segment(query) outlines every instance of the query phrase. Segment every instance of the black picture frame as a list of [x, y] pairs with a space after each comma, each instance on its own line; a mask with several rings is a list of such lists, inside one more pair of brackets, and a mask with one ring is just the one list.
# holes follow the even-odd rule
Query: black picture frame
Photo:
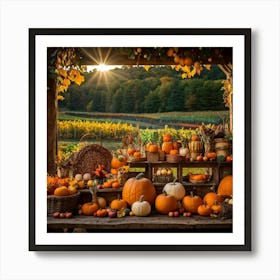
[[[30, 28], [29, 31], [29, 250], [32, 251], [250, 251], [251, 249], [251, 29], [247, 28], [220, 28], [210, 29], [206, 28], [188, 29], [181, 28], [175, 29], [77, 29]], [[36, 113], [36, 40], [36, 36], [47, 36], [52, 35], [56, 36], [75, 35], [83, 35], [87, 36], [94, 35], [175, 35], [186, 36], [190, 35], [201, 36], [242, 36], [244, 40], [244, 93], [245, 114], [244, 133], [245, 137], [244, 141], [245, 145], [244, 150], [244, 172], [245, 176], [244, 181], [244, 197], [245, 201], [244, 218], [244, 243], [241, 245], [227, 244], [229, 245], [205, 245], [201, 244], [189, 245], [182, 244], [178, 245], [173, 244], [151, 245], [134, 244], [132, 245], [108, 245], [104, 244], [98, 245], [63, 244], [55, 245], [36, 244], [36, 209], [35, 205], [36, 201], [36, 182], [35, 178], [36, 174], [36, 156], [35, 151], [36, 143], [35, 139]]]

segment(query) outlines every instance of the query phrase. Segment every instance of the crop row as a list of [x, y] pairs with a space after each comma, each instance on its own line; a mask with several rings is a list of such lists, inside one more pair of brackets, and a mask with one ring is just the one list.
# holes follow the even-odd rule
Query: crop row
[[164, 133], [169, 133], [173, 135], [174, 139], [181, 140], [190, 138], [193, 133], [194, 135], [195, 130], [181, 128], [177, 129], [166, 126], [160, 129], [141, 129], [137, 126], [133, 126], [132, 124], [122, 123], [90, 121], [80, 120], [67, 120], [63, 121], [58, 121], [58, 135], [59, 139], [74, 139], [79, 140], [85, 136], [91, 139], [95, 139], [99, 140], [101, 139], [122, 140], [129, 135], [136, 139], [137, 137], [141, 138], [142, 142], [146, 142], [152, 140], [157, 142], [161, 142], [161, 138]]

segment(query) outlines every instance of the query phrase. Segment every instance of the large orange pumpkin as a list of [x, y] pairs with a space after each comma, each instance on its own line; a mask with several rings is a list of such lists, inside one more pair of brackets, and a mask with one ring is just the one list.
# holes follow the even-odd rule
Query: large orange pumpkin
[[231, 175], [227, 175], [229, 176], [225, 176], [220, 182], [217, 190], [217, 194], [219, 195], [226, 196], [230, 196], [230, 198], [233, 194], [233, 176]]
[[141, 195], [144, 195], [146, 201], [148, 201], [153, 206], [156, 195], [156, 190], [152, 182], [147, 178], [145, 178], [143, 173], [139, 173], [136, 177], [129, 178], [125, 183], [123, 187], [122, 193], [122, 197], [128, 204], [130, 206], [136, 201], [140, 200]]
[[167, 214], [178, 209], [178, 204], [177, 200], [174, 195], [169, 195], [165, 192], [162, 194], [160, 194], [156, 197], [155, 202], [155, 207], [157, 211], [161, 214]]
[[170, 152], [173, 148], [173, 143], [171, 142], [163, 142], [162, 147], [162, 151], [163, 151], [167, 154], [171, 153]]

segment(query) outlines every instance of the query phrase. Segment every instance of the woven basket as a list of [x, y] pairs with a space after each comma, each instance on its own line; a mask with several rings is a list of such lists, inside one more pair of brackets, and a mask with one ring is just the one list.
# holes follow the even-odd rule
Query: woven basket
[[170, 163], [176, 163], [181, 162], [186, 158], [183, 156], [177, 155], [173, 155], [167, 154], [166, 157], [166, 161]]
[[78, 201], [80, 194], [78, 191], [76, 194], [65, 196], [60, 196], [48, 195], [47, 198], [47, 211], [48, 215], [52, 215], [55, 212], [62, 212], [60, 213], [67, 212], [75, 212], [76, 208], [77, 210]]
[[173, 174], [169, 174], [171, 175], [154, 175], [153, 180], [154, 183], [163, 183], [165, 184], [173, 181], [174, 179], [174, 178]]
[[90, 173], [98, 167], [98, 164], [102, 164], [104, 165], [106, 170], [110, 170], [111, 166], [112, 155], [111, 152], [102, 146], [97, 144], [89, 144], [80, 150], [75, 156], [73, 163], [73, 174], [81, 174]]

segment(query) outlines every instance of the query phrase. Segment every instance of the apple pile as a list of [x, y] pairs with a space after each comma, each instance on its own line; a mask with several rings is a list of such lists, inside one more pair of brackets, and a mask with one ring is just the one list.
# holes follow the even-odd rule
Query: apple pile
[[54, 218], [66, 218], [68, 219], [73, 217], [73, 216], [72, 212], [64, 212], [66, 213], [62, 212], [63, 213], [59, 212], [54, 212], [53, 215]]
[[168, 168], [159, 168], [155, 173], [154, 175], [156, 176], [167, 175], [172, 175], [173, 173], [172, 169]]

